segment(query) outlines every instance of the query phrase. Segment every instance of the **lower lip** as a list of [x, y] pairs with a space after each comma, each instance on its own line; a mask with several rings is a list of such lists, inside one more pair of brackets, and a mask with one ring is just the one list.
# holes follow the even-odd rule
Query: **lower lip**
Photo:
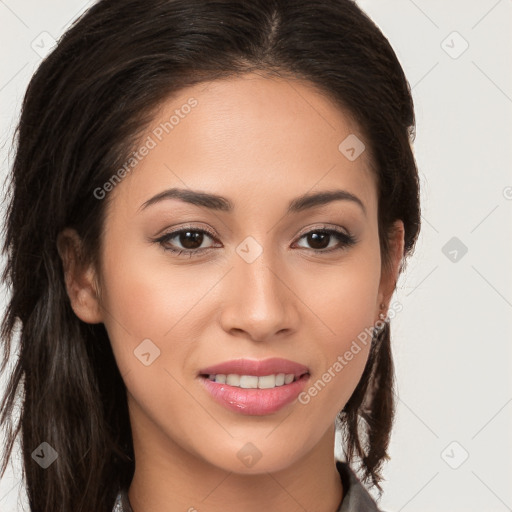
[[305, 374], [295, 381], [291, 383], [269, 389], [246, 389], [215, 382], [204, 376], [199, 377], [207, 392], [209, 392], [215, 401], [229, 409], [236, 412], [247, 415], [266, 415], [276, 412], [296, 399], [299, 394], [304, 388], [311, 375]]

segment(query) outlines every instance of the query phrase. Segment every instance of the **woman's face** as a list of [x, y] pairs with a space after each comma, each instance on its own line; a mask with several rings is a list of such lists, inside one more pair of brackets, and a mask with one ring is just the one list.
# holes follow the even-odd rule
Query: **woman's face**
[[[126, 383], [135, 447], [153, 458], [169, 456], [198, 459], [237, 473], [275, 471], [290, 465], [319, 445], [359, 382], [369, 352], [368, 332], [379, 317], [379, 304], [389, 298], [396, 275], [386, 281], [381, 274], [377, 211], [377, 192], [361, 133], [340, 110], [308, 84], [251, 75], [206, 83], [186, 89], [161, 106], [157, 116], [141, 139], [137, 151], [112, 190], [106, 185], [109, 204], [102, 241], [100, 280], [101, 288], [100, 311], [121, 373]], [[309, 373], [298, 383], [263, 389], [276, 383], [271, 379], [243, 379], [247, 386], [259, 381], [263, 390], [232, 388], [199, 376], [204, 368], [242, 358], [258, 361], [279, 357], [304, 366]], [[321, 192], [341, 194], [335, 200], [304, 200]], [[207, 388], [232, 390], [224, 399], [216, 399]], [[260, 368], [262, 375], [294, 372], [278, 368]], [[183, 199], [164, 192], [175, 189], [187, 196]], [[322, 230], [336, 230], [337, 234], [322, 234]], [[184, 234], [170, 234], [186, 227]]]

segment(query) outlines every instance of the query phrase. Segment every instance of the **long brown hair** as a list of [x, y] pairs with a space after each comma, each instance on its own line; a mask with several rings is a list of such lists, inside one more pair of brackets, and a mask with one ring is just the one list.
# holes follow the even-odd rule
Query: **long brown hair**
[[[389, 263], [389, 236], [393, 220], [402, 219], [405, 229], [405, 256], [412, 252], [420, 227], [419, 179], [411, 148], [415, 120], [410, 88], [395, 53], [377, 26], [350, 0], [103, 0], [94, 5], [63, 35], [54, 51], [40, 64], [27, 89], [16, 134], [16, 155], [10, 176], [4, 248], [6, 263], [3, 278], [11, 293], [1, 331], [3, 352], [2, 373], [18, 341], [19, 348], [1, 405], [0, 422], [6, 433], [2, 470], [3, 476], [17, 435], [20, 431], [24, 475], [31, 512], [111, 511], [117, 489], [129, 486], [134, 470], [134, 456], [124, 382], [118, 370], [104, 325], [87, 325], [74, 315], [66, 292], [61, 261], [56, 246], [57, 234], [67, 226], [76, 229], [84, 243], [84, 257], [96, 263], [107, 201], [99, 201], [94, 193], [121, 167], [160, 103], [183, 88], [200, 82], [257, 71], [309, 81], [356, 119], [370, 148], [378, 185], [378, 222], [383, 266]], [[360, 459], [363, 480], [379, 487], [381, 465], [385, 459], [394, 415], [393, 370], [390, 343], [390, 325], [375, 337], [362, 378], [338, 419], [345, 434], [343, 447], [347, 460]], [[59, 457], [44, 471], [31, 455], [45, 441]], [[14, 424], [11, 416], [20, 398], [20, 421]]]

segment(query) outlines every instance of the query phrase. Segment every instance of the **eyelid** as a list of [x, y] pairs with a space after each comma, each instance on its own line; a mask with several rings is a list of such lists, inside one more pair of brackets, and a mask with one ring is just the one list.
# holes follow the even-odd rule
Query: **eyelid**
[[161, 233], [156, 235], [156, 238], [160, 238], [172, 235], [175, 236], [180, 233], [188, 230], [193, 231], [206, 232], [210, 236], [215, 239], [219, 238], [216, 233], [208, 227], [204, 226], [190, 225], [186, 224], [178, 227], [173, 227], [164, 229]]
[[201, 248], [195, 250], [189, 249], [169, 248], [164, 246], [165, 242], [180, 235], [182, 232], [191, 231], [205, 233], [212, 238], [214, 242], [218, 242], [217, 235], [209, 228], [203, 226], [189, 225], [184, 225], [179, 227], [166, 229], [164, 232], [149, 240], [150, 242], [159, 244], [164, 250], [179, 257], [184, 253], [190, 257], [199, 256], [216, 248], [214, 247]]
[[[178, 257], [185, 253], [190, 257], [197, 256], [208, 253], [216, 247], [210, 247], [195, 249], [173, 249], [164, 247], [165, 240], [174, 238], [183, 232], [190, 231], [203, 232], [212, 238], [215, 242], [219, 242], [217, 235], [209, 228], [203, 226], [189, 225], [186, 225], [175, 228], [171, 228], [150, 241], [160, 244], [166, 251], [173, 253]], [[329, 225], [324, 223], [307, 227], [294, 237], [294, 244], [298, 243], [304, 236], [314, 232], [326, 232], [331, 235], [336, 234], [342, 237], [338, 247], [327, 249], [315, 249], [303, 248], [309, 251], [318, 254], [334, 252], [346, 249], [354, 245], [358, 242], [358, 238], [353, 235], [345, 228], [339, 226]]]
[[[218, 238], [217, 234], [209, 228], [204, 226], [190, 225], [186, 224], [175, 229], [173, 228], [166, 229], [163, 233], [156, 237], [160, 238], [171, 235], [175, 236], [188, 229], [196, 231], [204, 231], [214, 239]], [[293, 238], [299, 238], [315, 230], [332, 230], [350, 237], [352, 236], [350, 232], [344, 228], [337, 226], [319, 223], [319, 224], [307, 227], [297, 233]]]
[[347, 230], [338, 226], [330, 226], [325, 224], [320, 226], [309, 226], [306, 231], [302, 232], [296, 237], [297, 241], [294, 244], [298, 243], [303, 238], [311, 233], [315, 233], [322, 232], [334, 237], [338, 238], [339, 242], [335, 247], [328, 249], [311, 249], [305, 248], [306, 250], [315, 254], [322, 255], [346, 250], [355, 245], [359, 242], [359, 238], [352, 234]]
[[309, 226], [303, 230], [299, 231], [299, 232], [295, 237], [301, 237], [313, 231], [320, 230], [318, 231], [325, 230], [332, 230], [345, 235], [351, 238], [352, 235], [348, 230], [342, 227], [334, 225], [320, 223], [317, 225]]

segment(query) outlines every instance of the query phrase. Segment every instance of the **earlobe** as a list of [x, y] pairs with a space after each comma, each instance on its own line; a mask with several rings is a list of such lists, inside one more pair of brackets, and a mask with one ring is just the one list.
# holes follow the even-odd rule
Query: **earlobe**
[[84, 261], [82, 249], [82, 242], [76, 230], [67, 228], [60, 232], [57, 238], [57, 249], [62, 262], [64, 275], [64, 280], [68, 296], [70, 300], [71, 306], [78, 318], [87, 323], [95, 324], [103, 321], [96, 283], [95, 272], [92, 263]]

